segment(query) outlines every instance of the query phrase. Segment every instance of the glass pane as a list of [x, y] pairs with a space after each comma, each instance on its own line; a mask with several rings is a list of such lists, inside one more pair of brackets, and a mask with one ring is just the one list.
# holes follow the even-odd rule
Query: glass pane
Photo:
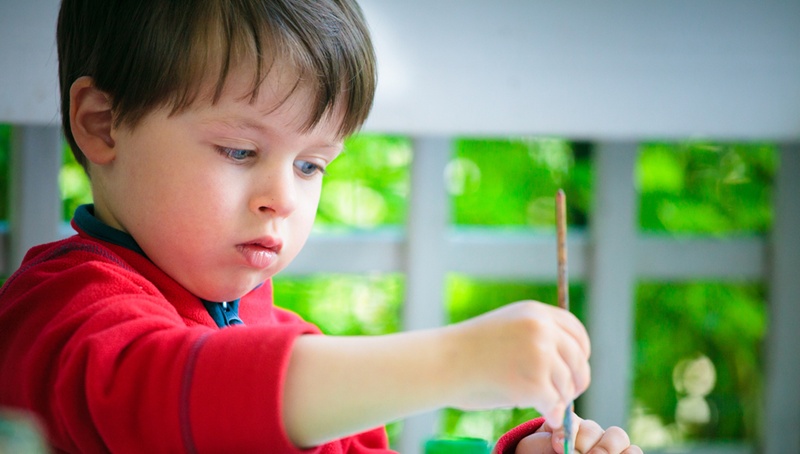
[[[553, 303], [557, 301], [557, 286], [553, 283], [479, 280], [460, 275], [452, 274], [448, 276], [446, 290], [448, 323], [454, 323], [470, 318], [512, 302], [529, 299]], [[448, 408], [443, 413], [437, 437], [474, 437], [494, 441], [510, 429], [540, 415], [533, 409], [514, 409], [468, 412]], [[583, 285], [570, 285], [570, 305], [573, 312], [583, 321], [585, 295]], [[579, 410], [581, 401], [577, 401], [575, 407]]]
[[63, 162], [59, 177], [59, 185], [62, 201], [62, 218], [65, 222], [71, 220], [77, 207], [83, 204], [92, 203], [92, 198], [91, 187], [87, 176], [81, 165], [76, 161], [69, 146], [64, 141], [63, 152]]
[[409, 139], [401, 137], [362, 134], [350, 137], [345, 143], [344, 151], [327, 169], [327, 173], [323, 181], [323, 189], [315, 226], [316, 230], [351, 229], [363, 229], [387, 226], [400, 226], [405, 224], [410, 180], [410, 165], [412, 157], [412, 146]]
[[637, 180], [640, 193], [640, 224], [643, 231], [679, 234], [712, 234], [716, 235], [750, 233], [766, 233], [770, 229], [773, 215], [771, 205], [773, 181], [778, 161], [775, 146], [766, 144], [653, 143], [642, 145], [637, 165]]
[[591, 169], [590, 148], [587, 144], [573, 144], [564, 140], [523, 138], [515, 139], [479, 139], [463, 138], [456, 141], [454, 154], [446, 169], [447, 182], [453, 205], [453, 223], [461, 226], [550, 227], [554, 225], [554, 196], [558, 188], [563, 188], [567, 195], [569, 224], [584, 227], [590, 202], [592, 173]]
[[686, 442], [743, 440], [753, 442], [757, 441], [763, 378], [761, 349], [766, 329], [766, 308], [764, 286], [757, 284], [709, 283], [642, 283], [636, 291], [636, 315], [634, 391], [634, 407], [629, 427], [632, 439], [644, 448], [680, 445]]

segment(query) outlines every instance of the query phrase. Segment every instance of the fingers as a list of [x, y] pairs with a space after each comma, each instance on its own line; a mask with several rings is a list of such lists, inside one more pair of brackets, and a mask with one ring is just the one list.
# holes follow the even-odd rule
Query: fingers
[[590, 349], [588, 336], [585, 329], [578, 319], [568, 312], [551, 305], [532, 301], [524, 301], [508, 305], [458, 325], [454, 333], [463, 333], [467, 336], [456, 336], [459, 351], [476, 351], [465, 364], [465, 376], [472, 378], [469, 389], [478, 390], [462, 396], [455, 406], [473, 409], [491, 406], [507, 406], [534, 407], [554, 423], [560, 425], [567, 405], [588, 388], [591, 374], [588, 359]]
[[587, 453], [603, 439], [605, 432], [599, 424], [591, 420], [582, 420], [578, 428], [577, 435], [574, 446], [575, 446], [576, 450], [582, 453]]
[[[573, 427], [577, 427], [575, 438], [571, 443], [576, 453], [591, 454], [642, 454], [642, 450], [637, 446], [630, 444], [630, 440], [626, 432], [617, 426], [604, 430], [596, 421], [585, 420], [572, 413]], [[537, 437], [528, 440], [531, 446], [536, 445], [539, 449], [522, 451], [517, 450], [517, 454], [522, 452], [529, 453], [553, 452], [563, 454], [564, 444], [564, 434], [563, 427], [554, 427], [550, 420], [536, 433]], [[550, 449], [543, 449], [541, 443], [545, 435], [551, 435], [550, 442]]]
[[554, 427], [560, 427], [569, 404], [589, 387], [591, 373], [588, 360], [590, 349], [589, 339], [585, 329], [578, 319], [568, 312], [547, 305], [548, 321], [554, 329], [549, 331], [547, 335], [555, 350], [549, 360], [547, 366], [540, 369], [548, 375], [549, 382], [547, 387], [543, 391], [538, 409]]
[[572, 373], [566, 364], [562, 362], [554, 365], [551, 374], [551, 387], [553, 391], [551, 392], [552, 400], [546, 403], [542, 411], [546, 419], [552, 428], [560, 428], [562, 424], [568, 403], [572, 401], [575, 394], [575, 386], [572, 379]]
[[572, 401], [589, 387], [591, 374], [588, 357], [581, 354], [582, 351], [573, 338], [569, 337], [558, 345], [558, 352], [560, 356], [564, 361], [570, 373], [568, 383], [573, 389], [566, 389], [566, 393], [561, 396], [567, 401]]
[[[554, 317], [556, 322], [562, 330], [566, 331], [575, 341], [584, 355], [588, 358], [591, 354], [591, 345], [588, 334], [585, 327], [576, 316], [569, 312], [559, 309], [558, 308]], [[555, 310], [557, 308], [552, 306]]]
[[603, 430], [596, 422], [589, 420], [582, 420], [580, 426], [575, 443], [576, 451], [588, 454], [642, 454], [641, 449], [637, 446], [630, 444], [630, 440], [626, 432], [622, 429], [618, 427], [613, 427]]
[[624, 451], [623, 452], [622, 454], [643, 454], [643, 452], [641, 448], [635, 445], [632, 445]]
[[[550, 421], [546, 419], [545, 430], [552, 432], [552, 449], [559, 453], [562, 453], [564, 447], [565, 429], [563, 423], [563, 417], [558, 420], [558, 428]], [[570, 415], [572, 422], [573, 431], [570, 442], [570, 446], [575, 446], [577, 434], [579, 427], [583, 420], [574, 413], [570, 411]]]
[[560, 423], [563, 419], [570, 403], [588, 388], [591, 374], [588, 357], [583, 355], [583, 350], [573, 337], [566, 336], [557, 345], [558, 356], [561, 361], [557, 361], [553, 364], [550, 376], [552, 388], [556, 391], [557, 395], [551, 402], [551, 406], [542, 409], [547, 419], [551, 421], [555, 427], [560, 427]]

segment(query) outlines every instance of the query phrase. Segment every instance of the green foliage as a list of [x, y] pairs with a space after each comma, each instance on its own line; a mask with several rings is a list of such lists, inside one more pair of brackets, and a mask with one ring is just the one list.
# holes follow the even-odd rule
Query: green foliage
[[448, 187], [453, 201], [453, 217], [455, 225], [474, 226], [507, 226], [550, 227], [555, 225], [554, 214], [555, 210], [554, 195], [559, 188], [563, 188], [567, 195], [568, 220], [571, 225], [584, 226], [590, 201], [592, 173], [589, 147], [585, 144], [571, 144], [562, 139], [460, 139], [456, 141], [454, 156], [447, 168]]
[[[645, 283], [638, 287], [636, 301], [636, 326], [634, 398], [637, 406], [647, 414], [656, 415], [671, 433], [675, 442], [685, 439], [724, 440], [756, 439], [758, 434], [758, 418], [763, 379], [761, 349], [765, 334], [767, 317], [764, 290], [761, 285], [708, 282], [687, 283]], [[703, 424], [689, 424], [676, 416], [679, 399], [690, 397], [675, 378], [682, 362], [706, 356], [713, 365], [715, 378], [713, 389], [702, 395], [710, 411], [710, 420]]]
[[342, 335], [385, 334], [399, 331], [401, 324], [401, 308], [404, 291], [404, 278], [400, 275], [317, 275], [309, 277], [295, 277], [279, 276], [274, 279], [275, 304], [300, 314], [304, 319], [317, 325], [325, 334]]
[[344, 151], [327, 169], [327, 174], [323, 181], [323, 189], [315, 226], [322, 229], [347, 228], [363, 229], [384, 226], [399, 226], [404, 224], [406, 216], [410, 174], [409, 168], [412, 157], [411, 142], [405, 138], [389, 136], [365, 135], [358, 135], [349, 138], [345, 143]]
[[63, 158], [63, 164], [59, 176], [59, 184], [62, 200], [62, 219], [69, 222], [78, 206], [92, 202], [92, 196], [90, 182], [83, 168], [75, 159], [68, 144], [64, 143], [62, 152]]
[[[766, 328], [766, 307], [763, 287], [758, 284], [708, 282], [645, 283], [637, 289], [636, 348], [634, 383], [633, 438], [643, 444], [668, 445], [690, 440], [757, 440], [763, 377], [761, 346]], [[777, 165], [777, 154], [774, 146], [766, 144], [720, 144], [691, 142], [677, 144], [655, 143], [642, 145], [637, 166], [637, 181], [639, 192], [640, 225], [644, 232], [680, 235], [702, 235], [725, 236], [747, 234], [766, 234], [772, 226], [772, 188]], [[680, 370], [687, 364], [699, 362], [711, 364], [709, 376], [713, 376], [713, 389], [702, 395], [688, 395], [679, 383]], [[650, 421], [641, 431], [635, 428], [644, 420]]]
[[641, 148], [637, 169], [637, 177], [640, 193], [639, 211], [642, 230], [650, 232], [668, 232], [678, 234], [699, 234], [722, 235], [748, 233], [767, 233], [772, 223], [772, 185], [777, 165], [777, 157], [774, 146], [765, 144], [717, 144], [692, 142], [676, 144], [659, 143], [645, 144]]
[[[555, 282], [528, 282], [508, 280], [495, 280], [477, 279], [462, 275], [450, 274], [447, 279], [446, 288], [446, 310], [449, 323], [456, 323], [498, 308], [515, 301], [526, 300], [535, 300], [557, 305], [557, 287]], [[585, 291], [583, 285], [573, 283], [569, 286], [570, 298], [570, 310], [580, 319], [586, 323], [584, 312]]]

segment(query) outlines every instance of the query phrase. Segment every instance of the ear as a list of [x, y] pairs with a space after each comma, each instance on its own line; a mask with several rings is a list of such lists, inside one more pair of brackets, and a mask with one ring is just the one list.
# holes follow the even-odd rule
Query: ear
[[114, 141], [112, 137], [113, 119], [110, 96], [96, 87], [91, 77], [85, 76], [77, 79], [70, 88], [70, 124], [73, 135], [77, 144], [83, 153], [90, 162], [98, 165], [109, 164], [115, 158]]

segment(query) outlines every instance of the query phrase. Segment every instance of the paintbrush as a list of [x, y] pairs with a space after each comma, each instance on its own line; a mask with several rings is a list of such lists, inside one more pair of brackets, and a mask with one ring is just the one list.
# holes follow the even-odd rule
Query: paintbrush
[[[566, 226], [566, 197], [563, 190], [559, 189], [555, 195], [556, 209], [557, 239], [557, 258], [558, 270], [557, 275], [558, 281], [558, 304], [560, 308], [569, 311], [569, 295], [568, 282]], [[571, 454], [572, 450], [570, 445], [572, 440], [572, 420], [571, 415], [573, 408], [573, 404], [571, 401], [566, 407], [563, 424], [564, 432], [564, 454]]]

